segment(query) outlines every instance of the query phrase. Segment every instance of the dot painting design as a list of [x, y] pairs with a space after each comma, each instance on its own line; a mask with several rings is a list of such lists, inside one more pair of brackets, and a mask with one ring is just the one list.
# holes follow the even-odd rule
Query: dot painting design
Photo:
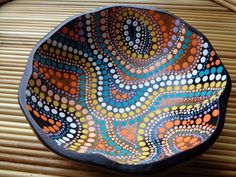
[[227, 74], [222, 64], [211, 45], [205, 37], [197, 33], [183, 21], [166, 13], [152, 10], [130, 7], [113, 7], [77, 17], [66, 24], [48, 38], [34, 53], [32, 71], [25, 94], [28, 111], [42, 130], [56, 145], [73, 152], [88, 154], [99, 154], [113, 161], [123, 164], [148, 164], [159, 161], [196, 147], [208, 140], [215, 130], [219, 119], [219, 108], [218, 101], [227, 84]]

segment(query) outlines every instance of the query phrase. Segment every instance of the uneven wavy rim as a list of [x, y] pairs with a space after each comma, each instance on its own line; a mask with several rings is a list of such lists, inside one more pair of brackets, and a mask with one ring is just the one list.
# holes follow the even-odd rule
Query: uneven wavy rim
[[[75, 161], [92, 165], [94, 165], [118, 172], [128, 173], [135, 175], [141, 175], [154, 174], [165, 170], [187, 161], [201, 154], [209, 148], [215, 142], [223, 128], [228, 98], [231, 90], [231, 80], [229, 75], [227, 71], [224, 66], [227, 77], [227, 83], [225, 88], [218, 100], [219, 111], [218, 122], [215, 130], [213, 133], [206, 141], [192, 149], [187, 150], [162, 160], [154, 162], [150, 164], [136, 165], [132, 165], [120, 164], [114, 161], [108, 159], [104, 156], [99, 154], [81, 154], [74, 152], [66, 150], [62, 147], [58, 146], [45, 134], [35, 121], [29, 112], [26, 108], [26, 103], [25, 92], [27, 87], [28, 81], [32, 73], [32, 69], [33, 57], [36, 51], [40, 45], [44, 42], [53, 34], [64, 25], [70, 21], [78, 17], [82, 16], [86, 14], [98, 12], [102, 10], [108, 9], [114, 7], [129, 7], [150, 10], [158, 11], [182, 20], [182, 19], [173, 14], [166, 11], [162, 10], [152, 7], [141, 7], [133, 5], [124, 5], [120, 5], [108, 6], [84, 13], [70, 17], [68, 18], [52, 30], [38, 42], [32, 50], [29, 56], [27, 64], [19, 86], [18, 101], [23, 112], [33, 129], [35, 133], [45, 146], [52, 151], [57, 154], [65, 158]], [[200, 32], [184, 21], [188, 28], [193, 31], [197, 34], [203, 36], [208, 43], [211, 44], [207, 38]], [[219, 58], [217, 54], [215, 55]]]

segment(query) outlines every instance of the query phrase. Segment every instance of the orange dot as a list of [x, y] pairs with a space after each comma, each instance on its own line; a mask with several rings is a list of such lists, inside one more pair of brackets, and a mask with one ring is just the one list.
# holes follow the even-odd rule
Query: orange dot
[[174, 123], [175, 125], [179, 125], [180, 124], [180, 120], [176, 120]]
[[130, 80], [130, 76], [125, 76], [125, 80]]
[[194, 61], [194, 57], [192, 55], [188, 57], [188, 62], [193, 62]]
[[165, 126], [167, 127], [165, 128], [172, 128], [174, 124], [172, 124], [174, 123], [170, 121], [168, 122], [167, 122]]
[[178, 64], [174, 66], [174, 68], [175, 70], [179, 70], [180, 69], [180, 65]]
[[158, 137], [162, 139], [164, 136], [163, 134], [159, 134], [159, 136]]
[[207, 64], [206, 67], [209, 68], [210, 66], [210, 64]]
[[33, 110], [33, 114], [37, 117], [40, 117], [40, 114], [35, 110]]
[[193, 146], [193, 147], [199, 145], [200, 143], [200, 141], [198, 141], [194, 143]]
[[196, 138], [192, 138], [189, 143], [193, 144], [194, 143], [199, 139], [195, 137]]
[[67, 27], [63, 27], [62, 31], [64, 32], [62, 33], [67, 33], [68, 32], [68, 28]]
[[44, 125], [43, 130], [46, 134], [47, 133], [49, 132], [49, 129], [45, 126]]
[[55, 123], [53, 119], [48, 119], [48, 121], [50, 124], [54, 124]]
[[120, 99], [122, 97], [120, 95], [116, 95], [116, 99]]
[[211, 56], [214, 56], [215, 55], [215, 51], [211, 51]]
[[184, 146], [180, 148], [183, 152], [185, 150], [188, 149], [188, 146]]
[[126, 99], [128, 97], [127, 94], [122, 94], [122, 98]]
[[201, 124], [202, 120], [203, 119], [199, 118], [197, 120], [196, 118], [196, 123], [197, 125]]
[[68, 73], [64, 73], [63, 76], [64, 78], [68, 79], [69, 78], [69, 74]]
[[39, 69], [40, 73], [44, 73], [44, 72], [43, 68], [40, 67]]
[[163, 25], [164, 23], [164, 21], [163, 20], [159, 20], [158, 23], [159, 25]]
[[185, 145], [185, 143], [183, 142], [181, 142], [177, 144], [178, 149], [179, 148]]
[[51, 132], [55, 132], [54, 128], [50, 126], [48, 128]]
[[32, 107], [29, 105], [25, 106], [27, 107], [27, 111], [28, 109], [31, 113], [32, 110]]
[[57, 121], [56, 124], [57, 126], [61, 127], [62, 125], [60, 121]]
[[76, 94], [76, 89], [75, 88], [71, 88], [70, 91], [71, 94]]
[[44, 74], [44, 75], [46, 79], [49, 79], [50, 77], [51, 76], [47, 73]]
[[76, 80], [76, 75], [72, 74], [70, 75], [72, 76], [70, 76], [72, 80]]
[[38, 66], [38, 62], [34, 62], [34, 66], [38, 68], [39, 64]]
[[123, 129], [121, 132], [121, 136], [122, 135], [124, 136], [128, 134], [128, 130], [127, 129]]
[[184, 140], [184, 142], [186, 142], [190, 141], [191, 138], [189, 137], [185, 137]]
[[219, 111], [220, 110], [216, 109], [212, 112], [212, 116], [217, 117], [219, 115]]
[[69, 33], [70, 36], [74, 36], [74, 31], [71, 30]]
[[63, 86], [62, 82], [58, 82], [57, 85], [57, 86], [60, 90]]
[[53, 75], [54, 73], [55, 72], [51, 69], [48, 70], [50, 71], [48, 71], [50, 75]]
[[175, 141], [178, 143], [183, 141], [183, 137], [179, 136], [181, 137], [177, 137]]
[[155, 20], [159, 20], [160, 18], [160, 14], [155, 14], [154, 18]]
[[53, 127], [57, 132], [59, 129], [60, 128], [56, 125], [53, 125]]
[[165, 32], [166, 31], [166, 27], [164, 26], [162, 26], [161, 29], [162, 32]]
[[106, 146], [102, 144], [98, 144], [98, 147], [102, 149], [106, 148], [104, 147]]
[[195, 38], [192, 42], [192, 45], [195, 46], [199, 43], [198, 42]]
[[76, 87], [77, 85], [78, 84], [74, 81], [72, 81], [71, 84], [72, 87]]
[[163, 133], [165, 130], [164, 126], [163, 128], [162, 126], [159, 130], [160, 133]]
[[135, 135], [133, 134], [129, 134], [127, 137], [128, 139], [133, 140], [135, 139]]
[[57, 71], [56, 74], [56, 76], [60, 78], [62, 76], [61, 72]]
[[172, 67], [174, 66], [170, 65], [166, 68], [170, 71], [174, 68]]
[[220, 60], [218, 58], [215, 62], [216, 65], [219, 65], [220, 64]]
[[68, 92], [66, 91], [69, 91], [69, 87], [68, 86], [64, 86], [63, 90], [64, 88], [64, 91]]
[[112, 94], [116, 94], [118, 92], [116, 90], [112, 90]]
[[206, 114], [203, 119], [205, 123], [206, 122], [209, 122], [211, 118], [211, 115], [210, 114]]
[[51, 79], [51, 82], [52, 84], [56, 84], [56, 80], [55, 79]]
[[182, 65], [183, 68], [187, 68], [188, 67], [188, 63], [186, 62], [185, 61]]
[[192, 48], [190, 51], [191, 54], [196, 54], [197, 51], [196, 48]]
[[187, 123], [187, 121], [185, 120], [181, 123], [184, 125], [188, 124]]
[[41, 115], [41, 119], [45, 121], [47, 121], [47, 117], [43, 115]]

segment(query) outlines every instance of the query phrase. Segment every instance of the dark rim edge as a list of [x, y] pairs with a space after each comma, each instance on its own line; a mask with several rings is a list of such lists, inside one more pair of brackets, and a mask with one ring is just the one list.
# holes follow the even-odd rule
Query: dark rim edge
[[[138, 165], [130, 165], [120, 164], [105, 157], [105, 156], [97, 154], [81, 154], [69, 151], [61, 147], [57, 146], [55, 142], [50, 139], [42, 130], [34, 120], [26, 108], [25, 92], [27, 87], [28, 81], [32, 73], [32, 69], [33, 57], [36, 51], [40, 45], [44, 42], [59, 29], [70, 21], [78, 17], [91, 13], [99, 12], [99, 11], [114, 7], [127, 7], [143, 9], [148, 10], [152, 10], [167, 14], [178, 19], [182, 20], [182, 19], [173, 14], [163, 10], [153, 7], [141, 7], [134, 5], [119, 4], [119, 5], [106, 6], [95, 10], [84, 13], [77, 15], [72, 16], [68, 18], [57, 26], [41, 39], [35, 46], [30, 53], [26, 67], [20, 83], [18, 95], [18, 101], [23, 112], [29, 122], [35, 133], [44, 145], [49, 149], [59, 155], [65, 158], [75, 161], [88, 164], [97, 166], [118, 172], [133, 174], [137, 175], [150, 174], [154, 174], [158, 172], [162, 172], [164, 170], [189, 160], [201, 154], [209, 148], [215, 142], [223, 128], [228, 98], [231, 90], [231, 80], [229, 75], [227, 71], [224, 66], [227, 77], [227, 83], [225, 88], [223, 92], [220, 96], [218, 100], [219, 111], [218, 122], [215, 130], [211, 136], [204, 142], [196, 147], [169, 157], [165, 159], [148, 164]], [[185, 24], [191, 30], [197, 34], [203, 36], [206, 41], [211, 45], [208, 39], [203, 34], [187, 23], [183, 20]], [[212, 47], [213, 51], [215, 49]], [[219, 58], [217, 54], [216, 52], [217, 57]]]

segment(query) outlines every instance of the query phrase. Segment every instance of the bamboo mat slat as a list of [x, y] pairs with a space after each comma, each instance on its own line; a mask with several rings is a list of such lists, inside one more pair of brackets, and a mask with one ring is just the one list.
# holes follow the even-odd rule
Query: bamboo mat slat
[[236, 6], [235, 0], [170, 0], [117, 0], [113, 1], [109, 0], [88, 0], [84, 1], [74, 0], [69, 1], [63, 0], [59, 1], [47, 0], [17, 0], [6, 3], [0, 7], [0, 176], [7, 177], [53, 177], [66, 176], [77, 177], [120, 176], [109, 172], [83, 164], [76, 163], [63, 158], [49, 151], [36, 137], [21, 110], [17, 100], [17, 96], [20, 80], [27, 62], [28, 56], [32, 48], [40, 39], [61, 22], [70, 16], [88, 11], [101, 6], [120, 4], [134, 4], [142, 6], [151, 6], [161, 8], [169, 11], [179, 16], [198, 29], [207, 36], [220, 56], [232, 79], [232, 91], [229, 100], [224, 129], [219, 138], [209, 150], [201, 156], [193, 160], [187, 165], [182, 167], [178, 167], [175, 171], [169, 173], [167, 177], [236, 177], [236, 60], [236, 13], [232, 7]]

